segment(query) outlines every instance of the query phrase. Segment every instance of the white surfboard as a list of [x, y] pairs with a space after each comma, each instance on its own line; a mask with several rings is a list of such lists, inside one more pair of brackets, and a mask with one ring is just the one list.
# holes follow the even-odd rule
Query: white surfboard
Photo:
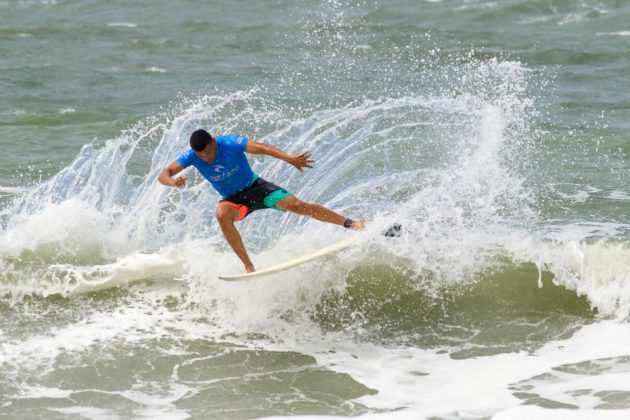
[[294, 267], [295, 267], [318, 258], [340, 251], [347, 248], [359, 239], [356, 235], [342, 240], [334, 244], [327, 246], [309, 254], [257, 271], [249, 273], [227, 276], [219, 276], [219, 279], [227, 281], [244, 281], [268, 275]]

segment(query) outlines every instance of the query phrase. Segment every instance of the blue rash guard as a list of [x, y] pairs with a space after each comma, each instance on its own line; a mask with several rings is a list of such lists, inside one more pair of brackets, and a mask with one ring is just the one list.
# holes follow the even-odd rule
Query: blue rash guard
[[245, 150], [248, 139], [242, 136], [230, 135], [216, 137], [216, 158], [212, 163], [208, 163], [202, 160], [196, 155], [192, 149], [185, 150], [176, 160], [181, 166], [185, 168], [192, 165], [200, 171], [203, 176], [207, 179], [223, 198], [230, 196], [244, 189], [259, 177], [253, 172], [245, 155]]

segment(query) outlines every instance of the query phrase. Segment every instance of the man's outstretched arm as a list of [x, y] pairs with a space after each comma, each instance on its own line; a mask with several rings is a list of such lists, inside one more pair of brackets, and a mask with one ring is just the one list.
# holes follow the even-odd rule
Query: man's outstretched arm
[[262, 154], [271, 156], [289, 163], [301, 172], [303, 172], [305, 168], [313, 168], [311, 164], [315, 162], [314, 160], [310, 159], [312, 153], [308, 152], [305, 152], [299, 155], [289, 155], [280, 149], [270, 145], [249, 140], [247, 143], [245, 151], [252, 154]]

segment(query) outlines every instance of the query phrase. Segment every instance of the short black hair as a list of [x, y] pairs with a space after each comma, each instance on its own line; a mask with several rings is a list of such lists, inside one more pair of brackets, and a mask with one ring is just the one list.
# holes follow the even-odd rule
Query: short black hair
[[198, 129], [191, 134], [190, 139], [190, 147], [195, 151], [201, 152], [210, 144], [214, 141], [213, 137], [205, 130], [201, 129]]

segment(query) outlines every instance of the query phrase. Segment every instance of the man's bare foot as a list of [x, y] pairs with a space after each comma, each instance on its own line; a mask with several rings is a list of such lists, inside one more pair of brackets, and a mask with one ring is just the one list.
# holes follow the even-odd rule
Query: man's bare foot
[[248, 273], [255, 272], [255, 268], [254, 268], [253, 264], [247, 264], [246, 266], [245, 264], [246, 272]]
[[357, 230], [364, 230], [365, 228], [366, 223], [364, 219], [361, 219], [357, 221], [352, 221], [351, 226], [350, 224], [350, 229]]

